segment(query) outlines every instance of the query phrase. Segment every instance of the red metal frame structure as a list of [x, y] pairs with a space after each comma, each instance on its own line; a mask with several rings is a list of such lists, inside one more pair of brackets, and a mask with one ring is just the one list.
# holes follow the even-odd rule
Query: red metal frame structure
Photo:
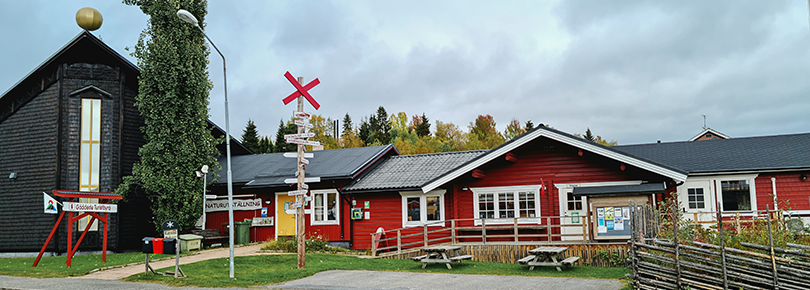
[[[67, 255], [66, 265], [70, 268], [72, 258], [88, 231], [89, 226], [87, 227], [77, 241], [75, 246], [72, 245], [73, 237], [73, 223], [78, 221], [83, 218], [88, 216], [92, 217], [88, 224], [90, 225], [97, 219], [104, 224], [103, 229], [102, 261], [106, 262], [108, 226], [109, 213], [104, 211], [103, 217], [97, 212], [84, 212], [75, 217], [73, 210], [68, 213], [68, 221], [70, 225], [68, 226]], [[100, 204], [107, 204], [111, 199], [121, 200], [122, 196], [113, 193], [105, 192], [91, 192], [81, 191], [59, 190], [52, 190], [53, 194], [60, 197], [68, 198], [70, 202], [76, 202], [78, 198], [98, 198]], [[32, 266], [36, 267], [43, 254], [60, 224], [65, 214], [64, 207], [41, 250]]]

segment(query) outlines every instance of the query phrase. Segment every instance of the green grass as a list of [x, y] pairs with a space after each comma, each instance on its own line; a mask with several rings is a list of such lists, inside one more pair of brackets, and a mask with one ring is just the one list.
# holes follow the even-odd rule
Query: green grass
[[[352, 256], [314, 253], [306, 255], [306, 269], [297, 269], [297, 255], [291, 254], [235, 257], [235, 281], [229, 278], [229, 264], [227, 258], [208, 260], [180, 266], [189, 277], [178, 279], [168, 276], [138, 274], [124, 279], [125, 281], [162, 283], [173, 286], [226, 287], [247, 287], [280, 283], [310, 276], [318, 272], [330, 270], [363, 270], [438, 273], [499, 275], [538, 276], [620, 279], [631, 270], [624, 268], [612, 268], [576, 266], [566, 268], [559, 272], [553, 267], [537, 267], [533, 270], [528, 270], [528, 266], [513, 264], [474, 262], [466, 261], [461, 265], [452, 262], [453, 269], [448, 269], [442, 264], [429, 264], [426, 269], [421, 269], [422, 264], [407, 260], [377, 259], [365, 259]], [[169, 267], [157, 271], [173, 271], [173, 267]]]
[[[126, 253], [108, 254], [106, 263], [102, 262], [102, 255], [75, 255], [72, 260], [72, 267], [67, 267], [66, 263], [67, 256], [49, 257], [42, 257], [37, 267], [32, 267], [36, 258], [0, 258], [0, 275], [29, 277], [40, 278], [55, 278], [85, 275], [94, 269], [127, 264], [144, 261], [145, 257], [143, 253], [134, 252], [132, 253]], [[150, 260], [160, 259], [167, 257], [172, 257], [175, 255], [164, 255], [151, 255]]]

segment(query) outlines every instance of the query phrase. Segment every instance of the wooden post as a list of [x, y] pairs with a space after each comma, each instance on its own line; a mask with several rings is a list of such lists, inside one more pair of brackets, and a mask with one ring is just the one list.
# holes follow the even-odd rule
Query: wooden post
[[[301, 269], [305, 268], [305, 251], [306, 253], [305, 245], [304, 200], [305, 195], [296, 195], [296, 202], [299, 206], [296, 212], [296, 227], [298, 264], [298, 268]], [[297, 167], [299, 175], [298, 174], [297, 190], [303, 190], [302, 185], [305, 181], [305, 168], [303, 163], [301, 160], [304, 156], [304, 145], [298, 143], [297, 150]], [[303, 94], [297, 97], [297, 112], [304, 112]], [[305, 133], [306, 126], [298, 126], [297, 134]], [[303, 77], [298, 77], [298, 82], [304, 86]]]
[[375, 234], [371, 234], [371, 247], [372, 257], [376, 257], [377, 247], [376, 238]]
[[773, 244], [773, 240], [771, 226], [771, 217], [768, 203], [766, 204], [766, 208], [767, 222], [769, 242], [770, 253], [770, 257], [772, 265], [773, 273], [773, 289], [779, 289], [778, 280], [778, 273], [775, 262], [775, 257]]
[[583, 242], [588, 242], [588, 237], [587, 226], [589, 224], [585, 221], [589, 220], [586, 218], [590, 216], [586, 214], [586, 215], [578, 217], [581, 219], [580, 221], [582, 225], [582, 236]]
[[629, 201], [630, 212], [631, 216], [630, 220], [631, 240], [631, 253], [633, 277], [634, 285], [634, 289], [638, 289], [638, 280], [637, 255], [637, 248], [636, 244], [637, 238], [638, 233], [636, 229], [637, 228], [635, 207], [632, 198]]
[[457, 242], [456, 237], [455, 220], [451, 220], [451, 232], [452, 244], [456, 244]]
[[547, 242], [550, 243], [551, 243], [552, 239], [551, 226], [551, 222], [550, 217], [548, 217], [546, 218], [547, 224]]
[[681, 282], [681, 278], [680, 253], [680, 248], [678, 238], [678, 223], [679, 217], [678, 212], [678, 208], [676, 207], [677, 203], [673, 203], [673, 211], [671, 215], [672, 216], [673, 232], [674, 232], [675, 260], [677, 274], [677, 278], [676, 283], [678, 289], [683, 289]]
[[428, 237], [427, 224], [423, 225], [423, 230], [424, 242], [424, 246], [427, 247], [428, 245]]
[[697, 212], [693, 213], [694, 218], [693, 223], [693, 224], [698, 225], [699, 225], [698, 218], [698, 213]]
[[738, 211], [736, 214], [736, 227], [737, 235], [741, 235], [740, 218], [740, 214]]
[[726, 252], [724, 242], [724, 232], [722, 220], [722, 215], [720, 211], [720, 205], [718, 200], [717, 202], [717, 212], [718, 228], [721, 245], [721, 260], [723, 279], [723, 290], [728, 289], [728, 277], [726, 263]]
[[486, 219], [484, 218], [481, 219], [482, 223], [482, 244], [486, 244]]
[[397, 251], [398, 253], [402, 251], [402, 246], [401, 248], [402, 243], [401, 238], [401, 229], [397, 229]]
[[514, 223], [514, 241], [516, 245], [519, 241], [518, 234], [518, 218], [515, 218], [513, 219]]

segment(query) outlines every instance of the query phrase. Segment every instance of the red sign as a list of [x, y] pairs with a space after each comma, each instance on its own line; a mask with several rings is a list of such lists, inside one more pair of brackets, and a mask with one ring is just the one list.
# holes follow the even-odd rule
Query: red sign
[[308, 93], [308, 90], [319, 84], [319, 80], [317, 78], [309, 83], [302, 87], [296, 79], [287, 71], [284, 76], [296, 87], [296, 91], [291, 94], [287, 97], [283, 99], [285, 105], [296, 99], [298, 97], [302, 95], [308, 100], [313, 107], [317, 110], [320, 106], [316, 100]]

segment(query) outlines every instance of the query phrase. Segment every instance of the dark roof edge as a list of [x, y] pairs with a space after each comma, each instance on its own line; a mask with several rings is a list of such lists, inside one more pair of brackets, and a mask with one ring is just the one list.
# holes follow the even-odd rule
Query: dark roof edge
[[771, 173], [780, 172], [803, 171], [810, 171], [810, 167], [791, 167], [785, 168], [784, 166], [779, 168], [773, 168], [751, 169], [746, 169], [730, 171], [712, 171], [702, 170], [690, 171], [689, 174], [691, 176], [697, 176], [720, 175], [748, 174], [759, 173]]
[[362, 164], [352, 171], [351, 176], [350, 174], [351, 179], [355, 179], [357, 176], [363, 172], [393, 149], [393, 151], [398, 157], [399, 153], [394, 144], [388, 144], [381, 150], [371, 158]]
[[372, 189], [350, 190], [343, 190], [341, 191], [345, 193], [356, 194], [379, 193], [384, 192], [389, 192], [410, 191], [421, 191], [421, 187], [410, 187], [406, 188], [390, 188]]

